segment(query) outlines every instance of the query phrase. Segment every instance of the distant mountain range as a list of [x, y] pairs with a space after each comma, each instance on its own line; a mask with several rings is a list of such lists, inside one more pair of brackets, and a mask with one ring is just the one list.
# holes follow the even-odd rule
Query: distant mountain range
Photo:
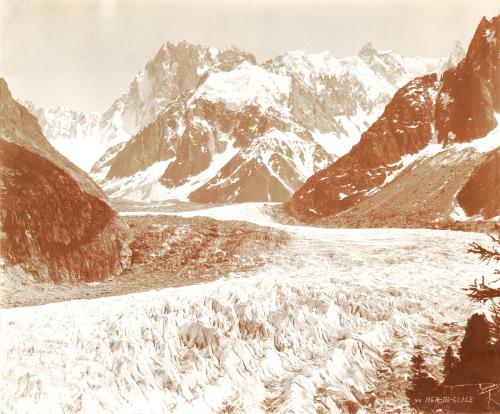
[[361, 136], [359, 143], [348, 153], [309, 178], [284, 207], [289, 215], [306, 222], [339, 226], [383, 227], [430, 226], [451, 220], [486, 219], [498, 219], [500, 215], [500, 133], [498, 124], [500, 119], [500, 74], [498, 70], [500, 17], [490, 19], [482, 19], [470, 44], [465, 58], [450, 68], [440, 78], [434, 74], [416, 78], [400, 89], [386, 107], [382, 115]]
[[392, 51], [379, 52], [369, 43], [356, 56], [338, 59], [329, 53], [309, 54], [302, 52], [288, 52], [258, 65], [253, 55], [234, 48], [222, 50], [182, 42], [178, 44], [166, 43], [135, 78], [125, 93], [104, 113], [81, 113], [60, 108], [38, 108], [31, 102], [24, 103], [38, 119], [51, 144], [64, 155], [90, 173], [110, 197], [149, 201], [173, 198], [204, 202], [253, 201], [286, 201], [309, 177], [349, 151], [369, 125], [383, 112], [384, 107], [399, 88], [416, 76], [436, 71], [441, 72], [457, 63], [463, 56], [463, 50], [459, 44], [454, 45], [449, 57], [438, 59], [404, 57]]

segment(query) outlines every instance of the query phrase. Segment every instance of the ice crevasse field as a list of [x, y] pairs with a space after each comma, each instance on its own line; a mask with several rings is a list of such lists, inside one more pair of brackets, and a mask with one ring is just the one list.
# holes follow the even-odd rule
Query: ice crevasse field
[[263, 205], [250, 203], [181, 213], [185, 217], [201, 215], [223, 220], [236, 219], [279, 228], [291, 234], [291, 241], [265, 266], [244, 274], [236, 274], [208, 283], [91, 300], [81, 300], [2, 310], [0, 316], [2, 336], [0, 343], [1, 370], [0, 405], [5, 412], [32, 413], [305, 413], [345, 412], [347, 400], [364, 407], [371, 396], [379, 412], [404, 406], [405, 380], [415, 345], [421, 345], [430, 365], [437, 367], [447, 345], [460, 337], [463, 326], [472, 310], [464, 290], [474, 279], [490, 273], [489, 265], [466, 253], [469, 242], [476, 241], [487, 243], [487, 236], [474, 233], [417, 229], [331, 229], [280, 225], [265, 214]]

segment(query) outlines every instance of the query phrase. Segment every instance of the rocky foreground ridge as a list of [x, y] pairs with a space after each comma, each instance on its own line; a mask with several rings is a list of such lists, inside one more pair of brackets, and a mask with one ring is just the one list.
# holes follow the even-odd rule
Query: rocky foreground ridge
[[86, 174], [58, 153], [46, 140], [35, 117], [13, 99], [5, 81], [0, 79], [0, 232], [0, 252], [4, 265], [19, 266], [39, 281], [70, 282], [99, 280], [119, 274], [130, 265], [129, 234], [128, 228], [107, 203], [103, 192]]

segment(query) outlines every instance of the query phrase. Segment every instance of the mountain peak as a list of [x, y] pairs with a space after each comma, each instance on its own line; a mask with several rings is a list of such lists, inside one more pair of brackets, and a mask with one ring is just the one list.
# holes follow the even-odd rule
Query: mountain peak
[[465, 51], [461, 42], [457, 40], [453, 41], [452, 54], [459, 53], [463, 55], [465, 55]]
[[377, 53], [377, 51], [373, 46], [372, 42], [369, 42], [365, 44], [359, 52], [358, 54], [359, 56], [363, 56], [372, 55]]
[[4, 78], [2, 76], [0, 79], [0, 101], [2, 101], [12, 99], [12, 96], [7, 84]]
[[194, 43], [189, 42], [185, 40], [183, 40], [176, 42], [168, 41], [164, 42], [161, 48], [161, 50], [166, 51], [178, 50], [187, 49], [204, 49], [209, 47], [200, 44]]
[[467, 51], [467, 59], [478, 59], [473, 55], [481, 55], [486, 49], [491, 51], [498, 46], [496, 46], [498, 31], [500, 28], [500, 16], [496, 16], [489, 20], [483, 17], [475, 32], [472, 40]]
[[446, 60], [444, 60], [441, 66], [441, 73], [449, 69], [457, 66], [460, 62], [465, 57], [466, 53], [460, 41], [454, 41], [452, 48], [448, 57]]
[[459, 41], [455, 41], [454, 40], [452, 49], [450, 55], [450, 59], [454, 61], [455, 61], [456, 64], [465, 57], [466, 52], [461, 42]]

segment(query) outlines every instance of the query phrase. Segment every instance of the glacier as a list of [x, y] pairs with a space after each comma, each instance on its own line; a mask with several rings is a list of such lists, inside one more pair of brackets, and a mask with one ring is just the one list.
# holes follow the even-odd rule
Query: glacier
[[[187, 217], [206, 216], [223, 220], [244, 220], [285, 230], [291, 235], [291, 242], [279, 252], [270, 264], [249, 273], [234, 274], [210, 283], [111, 297], [1, 310], [1, 357], [0, 404], [7, 412], [28, 413], [206, 413], [229, 412], [254, 413], [292, 413], [345, 412], [344, 401], [354, 401], [361, 407], [374, 400], [378, 410], [405, 409], [404, 388], [411, 355], [416, 344], [421, 345], [431, 367], [437, 366], [447, 345], [456, 340], [473, 307], [462, 290], [483, 272], [487, 274], [491, 267], [466, 254], [467, 245], [473, 241], [485, 242], [487, 237], [483, 234], [417, 229], [328, 229], [277, 224], [264, 212], [269, 205], [249, 203], [174, 214]], [[122, 214], [150, 214], [146, 211]]]

